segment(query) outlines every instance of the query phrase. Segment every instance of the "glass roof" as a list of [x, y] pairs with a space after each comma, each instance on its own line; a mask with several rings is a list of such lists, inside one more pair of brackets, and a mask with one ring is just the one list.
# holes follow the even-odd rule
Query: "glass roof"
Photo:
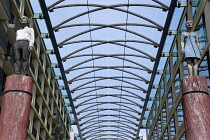
[[114, 140], [130, 140], [134, 139], [138, 136], [137, 132], [140, 128], [139, 123], [143, 106], [148, 88], [162, 33], [171, 0], [167, 0], [102, 0], [81, 0], [77, 1], [61, 0], [46, 0], [56, 39], [59, 49], [67, 79], [76, 111], [79, 126], [82, 134], [81, 138], [85, 140], [95, 140], [99, 139]]

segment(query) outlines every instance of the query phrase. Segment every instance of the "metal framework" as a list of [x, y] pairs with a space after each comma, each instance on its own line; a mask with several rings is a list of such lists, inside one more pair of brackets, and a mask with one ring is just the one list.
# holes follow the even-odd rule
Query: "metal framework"
[[[151, 0], [144, 2], [133, 3], [128, 0], [113, 4], [105, 3], [104, 0], [93, 3], [89, 0], [85, 3], [81, 1], [77, 3], [63, 0], [59, 0], [53, 3], [47, 2], [49, 13], [57, 43], [57, 46], [60, 52], [62, 62], [66, 76], [66, 80], [69, 85], [70, 92], [72, 101], [71, 105], [75, 110], [74, 114], [81, 140], [96, 140], [100, 139], [119, 140], [137, 140], [141, 126], [139, 125], [143, 118], [141, 117], [144, 104], [154, 66], [154, 61], [156, 61], [157, 47], [160, 47], [160, 37], [158, 38], [151, 34], [161, 37], [164, 29], [165, 22], [160, 22], [159, 18], [165, 21], [169, 9], [170, 1], [166, 0], [161, 1], [155, 0]], [[95, 19], [98, 13], [108, 12], [119, 14], [119, 18], [124, 19], [125, 22], [115, 20], [108, 22], [100, 22]], [[156, 10], [156, 17], [148, 16], [149, 10]], [[115, 33], [121, 37], [109, 38], [108, 37]], [[107, 15], [98, 17], [102, 20], [106, 21]], [[68, 10], [72, 11], [67, 14], [61, 13]], [[54, 18], [59, 16], [59, 22]], [[144, 8], [148, 9], [142, 12]], [[80, 21], [82, 17], [83, 22]], [[104, 36], [100, 38], [97, 36]], [[113, 47], [114, 52], [111, 51]]]

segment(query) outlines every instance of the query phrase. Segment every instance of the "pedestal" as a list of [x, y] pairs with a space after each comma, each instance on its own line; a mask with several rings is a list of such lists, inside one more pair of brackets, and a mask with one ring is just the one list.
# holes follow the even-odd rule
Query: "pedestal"
[[22, 75], [10, 75], [12, 76], [7, 76], [6, 80], [4, 93], [2, 103], [0, 130], [0, 140], [26, 140], [27, 136], [28, 125], [30, 109], [31, 98], [32, 88], [32, 78]]
[[206, 79], [205, 77], [197, 76], [191, 76], [183, 78], [182, 83], [182, 92], [183, 94], [182, 101], [183, 99], [184, 116], [185, 129], [186, 137], [187, 140], [210, 140], [210, 104], [209, 100], [208, 89]]

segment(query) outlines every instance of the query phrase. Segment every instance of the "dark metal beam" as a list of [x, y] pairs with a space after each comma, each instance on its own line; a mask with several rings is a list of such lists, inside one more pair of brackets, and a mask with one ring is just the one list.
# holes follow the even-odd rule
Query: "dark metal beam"
[[47, 27], [49, 34], [54, 50], [56, 57], [58, 61], [59, 67], [61, 72], [62, 78], [64, 82], [65, 88], [67, 92], [68, 97], [70, 101], [70, 106], [71, 104], [73, 114], [77, 125], [78, 132], [80, 136], [81, 140], [83, 140], [82, 134], [81, 133], [80, 128], [78, 124], [78, 121], [76, 113], [73, 102], [70, 92], [70, 91], [67, 81], [66, 77], [62, 63], [59, 51], [57, 47], [57, 43], [55, 37], [52, 26], [48, 12], [46, 4], [44, 0], [39, 0], [40, 5], [44, 18], [44, 19], [46, 22]]
[[168, 14], [166, 20], [163, 32], [160, 43], [160, 47], [159, 47], [154, 66], [152, 75], [150, 81], [151, 81], [149, 85], [147, 94], [145, 103], [144, 104], [142, 115], [141, 114], [138, 130], [136, 135], [136, 139], [138, 138], [142, 122], [143, 122], [144, 115], [146, 110], [146, 108], [149, 98], [150, 95], [148, 94], [150, 93], [152, 89], [153, 83], [156, 73], [160, 60], [162, 53], [163, 49], [168, 33], [168, 32], [171, 22], [174, 12], [176, 6], [177, 0], [172, 0], [170, 6]]

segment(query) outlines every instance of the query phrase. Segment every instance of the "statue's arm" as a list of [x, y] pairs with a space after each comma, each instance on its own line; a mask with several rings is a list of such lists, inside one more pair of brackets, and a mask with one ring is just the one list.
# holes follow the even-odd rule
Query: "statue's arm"
[[184, 33], [182, 33], [181, 36], [181, 52], [184, 53], [185, 46], [184, 37]]
[[29, 51], [32, 51], [32, 49], [34, 45], [34, 38], [35, 40], [34, 33], [34, 29], [32, 27], [30, 31], [30, 36], [29, 47]]
[[199, 39], [198, 38], [198, 33], [196, 31], [196, 44], [201, 54]]

